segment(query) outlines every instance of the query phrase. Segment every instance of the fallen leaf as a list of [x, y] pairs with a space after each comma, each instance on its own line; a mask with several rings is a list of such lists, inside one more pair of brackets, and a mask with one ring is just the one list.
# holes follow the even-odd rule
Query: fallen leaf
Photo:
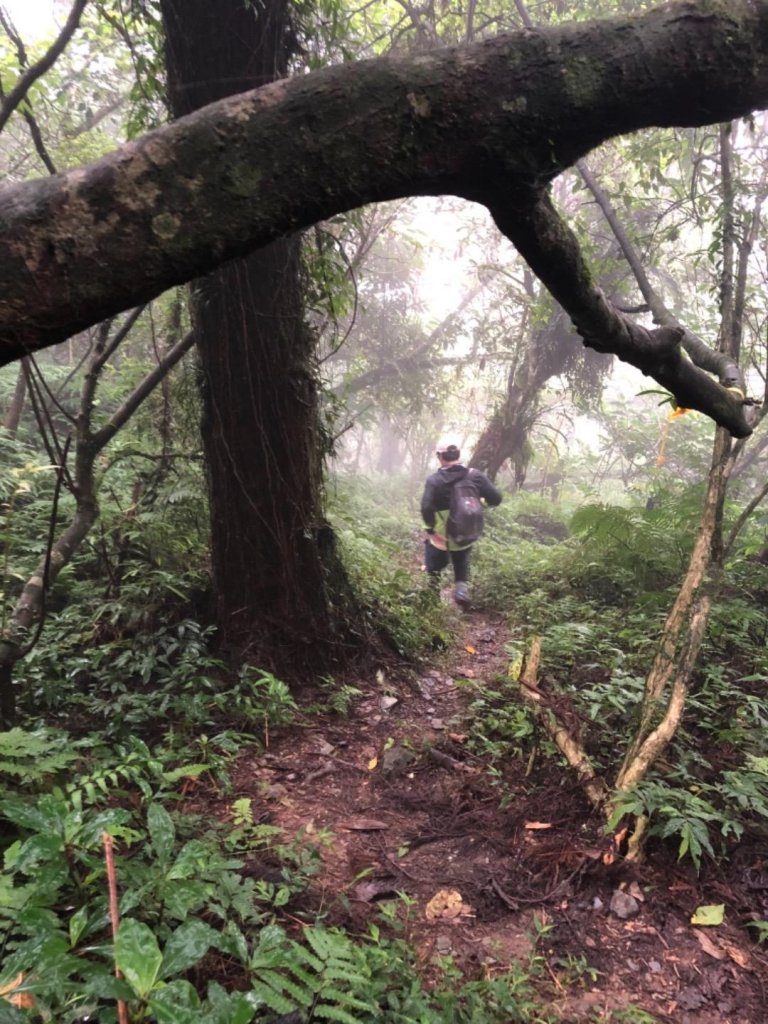
[[471, 654], [475, 654], [476, 652], [476, 648], [471, 645], [465, 645], [465, 651], [466, 651]]
[[464, 743], [468, 739], [468, 735], [460, 733], [449, 732], [447, 735], [450, 740], [457, 743]]
[[725, 958], [726, 954], [716, 943], [712, 941], [706, 933], [696, 929], [695, 935], [703, 951], [716, 960], [721, 960]]
[[620, 848], [629, 831], [627, 825], [617, 831], [614, 835], [612, 841], [614, 845], [614, 848], [618, 851]]
[[19, 1008], [31, 1008], [35, 1006], [35, 1001], [31, 994], [27, 992], [15, 992], [23, 984], [25, 977], [25, 972], [20, 972], [15, 978], [0, 989], [0, 998]]
[[702, 926], [717, 926], [723, 923], [725, 907], [723, 903], [718, 905], [702, 905], [697, 908], [691, 918], [691, 924]]
[[374, 819], [358, 818], [346, 822], [340, 823], [340, 827], [347, 830], [360, 831], [370, 831], [383, 830], [389, 828], [388, 824]]
[[377, 767], [378, 763], [378, 758], [373, 756], [368, 762], [367, 766], [369, 771], [373, 771]]
[[464, 903], [461, 894], [455, 890], [439, 890], [426, 905], [425, 916], [429, 920], [453, 921], [465, 916], [471, 916], [474, 912], [470, 906]]
[[536, 821], [525, 822], [525, 829], [530, 830], [543, 830], [548, 829], [552, 827], [551, 823], [540, 822]]
[[723, 943], [723, 948], [728, 955], [736, 964], [744, 969], [751, 969], [751, 965], [749, 956], [744, 950], [729, 943]]
[[668, 891], [672, 892], [687, 891], [693, 891], [695, 887], [692, 885], [681, 880], [676, 880], [668, 887]]
[[639, 885], [636, 881], [632, 881], [626, 891], [637, 900], [641, 902], [645, 902], [645, 895]]

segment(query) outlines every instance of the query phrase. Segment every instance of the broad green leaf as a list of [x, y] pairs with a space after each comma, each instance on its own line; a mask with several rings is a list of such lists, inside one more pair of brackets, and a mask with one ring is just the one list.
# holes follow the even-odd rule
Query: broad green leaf
[[61, 834], [67, 809], [65, 803], [50, 794], [46, 794], [38, 799], [37, 804], [33, 805], [21, 799], [7, 799], [0, 802], [0, 817], [4, 817], [20, 827], [45, 834], [56, 833]]
[[220, 951], [224, 952], [237, 959], [243, 964], [248, 963], [248, 947], [246, 939], [242, 932], [234, 922], [229, 920], [223, 933], [217, 933], [216, 938], [216, 946]]
[[193, 986], [187, 981], [178, 979], [157, 989], [149, 1003], [149, 1007], [158, 1024], [199, 1024], [200, 1016], [200, 1003], [199, 998]]
[[29, 1021], [28, 1015], [15, 1007], [4, 999], [0, 999], [0, 1024], [24, 1024]]
[[167, 874], [168, 879], [193, 878], [199, 874], [201, 866], [205, 864], [208, 858], [208, 851], [204, 844], [197, 840], [191, 840], [183, 846]]
[[250, 1024], [256, 1012], [248, 993], [228, 992], [219, 984], [211, 981], [207, 989], [207, 1012], [203, 1012], [200, 1017], [199, 1024]]
[[198, 763], [190, 763], [168, 771], [163, 771], [163, 780], [168, 783], [173, 783], [183, 778], [196, 778], [210, 769], [210, 765]]
[[165, 978], [182, 973], [195, 964], [203, 957], [215, 940], [216, 934], [207, 924], [199, 920], [191, 920], [181, 925], [170, 937], [164, 948], [161, 976]]
[[169, 814], [160, 803], [152, 803], [148, 809], [147, 820], [150, 837], [153, 849], [159, 861], [163, 864], [168, 863], [175, 839], [175, 827]]
[[83, 991], [88, 995], [93, 997], [115, 1001], [119, 999], [129, 1001], [134, 998], [134, 992], [125, 980], [114, 976], [105, 964], [102, 970], [90, 973], [83, 987]]
[[139, 997], [146, 998], [152, 990], [158, 978], [162, 957], [155, 935], [147, 925], [141, 922], [128, 918], [121, 922], [115, 944], [115, 957], [116, 965]]
[[72, 916], [69, 921], [69, 932], [70, 944], [73, 948], [76, 947], [81, 937], [84, 933], [87, 927], [88, 921], [88, 912], [87, 907], [80, 907]]
[[724, 903], [717, 905], [702, 905], [697, 908], [691, 918], [691, 924], [703, 926], [713, 926], [722, 925], [724, 918]]
[[189, 880], [172, 880], [163, 885], [160, 891], [160, 895], [167, 913], [173, 920], [183, 921], [194, 911], [200, 907], [205, 901], [213, 896], [214, 887], [211, 883]]

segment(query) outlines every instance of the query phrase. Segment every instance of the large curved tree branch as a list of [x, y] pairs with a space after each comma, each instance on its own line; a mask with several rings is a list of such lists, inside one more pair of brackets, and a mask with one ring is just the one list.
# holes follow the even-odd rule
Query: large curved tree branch
[[[678, 0], [640, 16], [517, 33], [475, 44], [404, 59], [380, 59], [326, 69], [215, 103], [125, 146], [84, 169], [7, 189], [0, 197], [0, 363], [45, 346], [296, 229], [365, 203], [411, 195], [455, 194], [491, 206], [503, 231], [508, 221], [516, 240], [526, 242], [524, 224], [548, 222], [542, 187], [605, 139], [651, 125], [699, 125], [729, 119], [768, 105], [768, 0]], [[585, 281], [566, 282], [574, 263], [545, 275], [539, 260], [535, 268], [547, 285], [554, 276], [573, 309], [557, 295], [592, 345], [627, 358], [675, 392], [682, 403], [707, 412], [738, 435], [749, 431], [735, 399], [685, 360], [674, 328], [646, 333], [612, 310], [602, 296], [586, 302]], [[524, 256], [536, 258], [539, 247], [528, 237]]]
[[681, 406], [704, 412], [737, 437], [747, 436], [751, 430], [744, 415], [742, 401], [697, 367], [682, 349], [683, 328], [672, 326], [649, 330], [637, 324], [611, 304], [593, 281], [574, 234], [555, 210], [547, 191], [542, 191], [523, 206], [504, 197], [489, 205], [494, 219], [570, 317], [586, 345], [602, 352], [611, 352], [653, 378], [670, 391]]
[[592, 193], [612, 231], [633, 274], [639, 289], [645, 300], [656, 324], [681, 331], [681, 343], [693, 362], [701, 369], [718, 375], [721, 384], [725, 387], [736, 387], [745, 395], [746, 387], [741, 372], [731, 356], [711, 348], [701, 339], [677, 320], [653, 287], [636, 250], [626, 231], [617, 216], [610, 200], [585, 161], [579, 160], [576, 166], [585, 183]]

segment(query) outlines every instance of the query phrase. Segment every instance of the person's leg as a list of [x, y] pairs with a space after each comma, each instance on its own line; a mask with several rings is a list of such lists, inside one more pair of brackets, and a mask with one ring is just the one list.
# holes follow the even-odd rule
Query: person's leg
[[453, 566], [454, 578], [455, 583], [467, 583], [469, 578], [469, 568], [471, 548], [469, 547], [459, 550], [451, 551], [450, 554]]
[[458, 606], [465, 610], [469, 607], [470, 603], [469, 591], [468, 587], [469, 567], [471, 548], [467, 548], [451, 552], [451, 558], [453, 566], [455, 584], [454, 593], [454, 600]]
[[424, 562], [430, 587], [435, 592], [439, 591], [441, 573], [448, 563], [449, 555], [447, 551], [441, 550], [436, 548], [427, 540], [425, 544]]

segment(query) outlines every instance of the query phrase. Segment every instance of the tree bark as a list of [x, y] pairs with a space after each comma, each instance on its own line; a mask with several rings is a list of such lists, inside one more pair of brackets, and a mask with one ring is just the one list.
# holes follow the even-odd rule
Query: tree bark
[[[326, 581], [341, 577], [330, 528], [322, 516], [322, 452], [314, 362], [315, 340], [304, 319], [300, 263], [300, 236], [293, 234], [218, 269], [193, 284], [192, 314], [200, 361], [203, 398], [202, 436], [206, 459], [211, 525], [211, 557], [219, 638], [223, 649], [235, 658], [246, 657], [279, 672], [294, 675], [308, 664], [327, 664], [337, 636]], [[260, 86], [285, 73], [290, 55], [291, 11], [288, 0], [272, 0], [262, 5], [244, 5], [242, 0], [163, 0], [170, 94], [174, 114], [180, 115], [229, 93]]]
[[[552, 213], [542, 189], [560, 172], [607, 138], [650, 125], [701, 125], [738, 117], [768, 103], [768, 0], [679, 0], [636, 17], [528, 31], [409, 59], [382, 59], [329, 68], [218, 102], [123, 147], [84, 169], [7, 189], [0, 198], [0, 277], [5, 285], [0, 306], [0, 359], [6, 362], [67, 337], [81, 329], [297, 229], [363, 203], [410, 195], [453, 193], [490, 206], [498, 222], [573, 319], [588, 344], [628, 360], [672, 390], [686, 406], [704, 411], [739, 437], [750, 432], [739, 401], [704, 374], [685, 364], [674, 329], [641, 333], [617, 315], [573, 259], [568, 234], [552, 229]], [[546, 228], [546, 247], [530, 232]]]

